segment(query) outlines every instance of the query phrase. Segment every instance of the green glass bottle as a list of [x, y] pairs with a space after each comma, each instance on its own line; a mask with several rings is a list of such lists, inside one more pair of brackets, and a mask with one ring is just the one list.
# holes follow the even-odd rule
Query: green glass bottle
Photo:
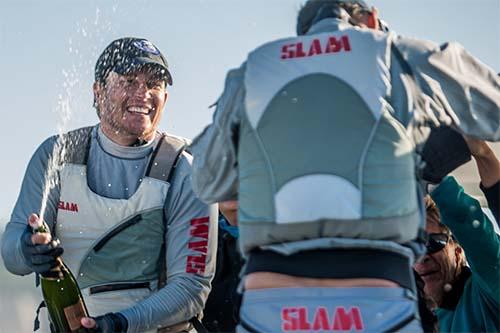
[[[40, 282], [44, 299], [48, 310], [51, 322], [55, 332], [59, 333], [74, 332], [85, 332], [80, 323], [81, 318], [89, 316], [82, 296], [76, 280], [71, 272], [64, 263], [61, 258], [57, 258], [58, 265], [45, 273], [41, 274]], [[41, 221], [35, 227], [31, 225], [34, 233], [40, 233], [49, 232], [47, 225]]]

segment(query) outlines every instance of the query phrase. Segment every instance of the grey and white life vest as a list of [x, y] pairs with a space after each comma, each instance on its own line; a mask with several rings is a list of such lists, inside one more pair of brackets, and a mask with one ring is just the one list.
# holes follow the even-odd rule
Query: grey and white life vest
[[414, 146], [403, 125], [392, 116], [391, 107], [387, 102], [391, 89], [390, 67], [391, 57], [391, 35], [357, 28], [348, 28], [340, 31], [320, 33], [275, 41], [264, 45], [251, 52], [247, 60], [245, 76], [245, 116], [240, 125], [238, 156], [239, 180], [239, 224], [243, 251], [247, 252], [257, 247], [327, 238], [360, 240], [360, 244], [392, 243], [398, 245], [414, 240], [422, 223], [415, 173]]
[[[60, 172], [60, 200], [57, 218], [57, 235], [65, 249], [63, 260], [74, 274], [81, 289], [90, 315], [99, 315], [109, 312], [114, 312], [130, 307], [157, 290], [159, 274], [164, 274], [164, 243], [165, 229], [163, 209], [169, 188], [169, 176], [178, 157], [184, 148], [184, 142], [174, 137], [163, 135], [150, 159], [148, 168], [136, 192], [128, 199], [112, 199], [101, 196], [92, 191], [87, 184], [86, 166], [92, 128], [83, 128], [67, 134], [66, 141], [71, 143], [67, 145], [78, 149], [67, 149]], [[68, 203], [78, 203], [77, 207]]]

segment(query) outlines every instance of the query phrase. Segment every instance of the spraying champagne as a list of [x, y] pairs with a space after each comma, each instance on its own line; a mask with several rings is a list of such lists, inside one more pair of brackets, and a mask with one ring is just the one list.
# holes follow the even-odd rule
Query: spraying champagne
[[[80, 323], [81, 318], [88, 317], [88, 312], [76, 280], [71, 272], [59, 256], [56, 266], [48, 271], [41, 274], [41, 286], [43, 295], [49, 314], [51, 322], [56, 332], [60, 333], [65, 332], [85, 332]], [[49, 233], [48, 226], [40, 219], [30, 218], [29, 223], [33, 233]]]

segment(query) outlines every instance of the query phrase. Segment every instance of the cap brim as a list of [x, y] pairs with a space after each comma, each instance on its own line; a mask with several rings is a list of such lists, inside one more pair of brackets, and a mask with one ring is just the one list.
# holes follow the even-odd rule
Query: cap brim
[[138, 57], [133, 59], [134, 60], [126, 65], [128, 66], [116, 66], [112, 69], [119, 74], [126, 74], [130, 72], [141, 68], [147, 65], [159, 66], [165, 73], [165, 79], [167, 84], [171, 86], [173, 82], [171, 74], [166, 66], [160, 62], [154, 61], [153, 59], [142, 57]]

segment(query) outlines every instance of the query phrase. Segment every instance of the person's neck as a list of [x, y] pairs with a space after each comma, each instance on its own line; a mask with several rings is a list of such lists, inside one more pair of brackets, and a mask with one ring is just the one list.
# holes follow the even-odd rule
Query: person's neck
[[130, 147], [131, 146], [139, 146], [144, 144], [152, 140], [154, 136], [154, 132], [148, 135], [144, 135], [139, 137], [135, 135], [129, 135], [121, 133], [105, 126], [101, 124], [101, 128], [104, 135], [110, 140], [118, 145]]
[[463, 293], [464, 288], [467, 281], [471, 275], [471, 270], [466, 266], [462, 266], [460, 272], [455, 280], [451, 285], [451, 289], [443, 294], [441, 301], [438, 303], [438, 307], [450, 310], [454, 310], [456, 307]]

